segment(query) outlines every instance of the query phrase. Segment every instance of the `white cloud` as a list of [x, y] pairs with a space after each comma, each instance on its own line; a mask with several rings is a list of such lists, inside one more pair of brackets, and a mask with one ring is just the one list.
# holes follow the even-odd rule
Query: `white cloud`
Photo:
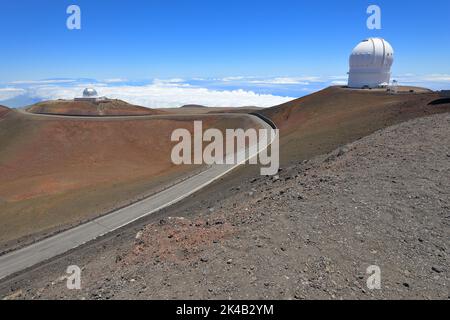
[[340, 75], [336, 76], [328, 76], [327, 79], [330, 80], [334, 80], [347, 81], [348, 79], [348, 75]]
[[153, 81], [154, 83], [167, 84], [177, 84], [185, 82], [185, 80], [181, 78], [173, 78], [171, 79], [156, 79]]
[[77, 81], [76, 80], [68, 79], [56, 79], [54, 80], [24, 80], [11, 82], [11, 84], [18, 85], [35, 85], [54, 84], [74, 83]]
[[[99, 95], [122, 100], [135, 104], [153, 108], [158, 107], [178, 107], [187, 104], [199, 104], [214, 107], [226, 107], [253, 106], [268, 107], [286, 102], [295, 98], [289, 97], [285, 97], [268, 94], [259, 94], [252, 91], [240, 90], [215, 90], [199, 87], [192, 86], [185, 83], [181, 83], [181, 79], [173, 79], [169, 80], [155, 80], [152, 84], [141, 86], [133, 86], [129, 85], [119, 86], [108, 85], [98, 86], [98, 84], [91, 85], [97, 89]], [[84, 87], [89, 86], [86, 84], [78, 84], [75, 86], [36, 86], [28, 88], [31, 96], [45, 100], [66, 99], [71, 99], [80, 95]]]
[[104, 79], [103, 82], [108, 83], [123, 83], [128, 81], [127, 79], [119, 78], [113, 78], [109, 79]]
[[433, 82], [450, 82], [450, 75], [448, 74], [434, 74], [423, 77], [423, 80]]
[[450, 75], [448, 74], [435, 74], [423, 75], [407, 74], [398, 75], [398, 76], [393, 78], [397, 79], [399, 82], [410, 83], [431, 82], [436, 82], [443, 83], [450, 82]]
[[153, 81], [153, 85], [160, 86], [168, 86], [166, 87], [175, 86], [190, 86], [189, 84], [185, 83], [184, 84], [185, 80], [180, 78], [175, 78], [171, 79], [154, 79]]
[[422, 87], [428, 88], [434, 90], [442, 90], [450, 88], [450, 74], [430, 74], [426, 75], [406, 74], [401, 74], [393, 77], [392, 76], [392, 80], [397, 80], [400, 85], [406, 85]]
[[246, 77], [242, 76], [231, 76], [229, 77], [225, 77], [221, 79], [218, 80], [225, 82], [238, 81], [246, 79]]
[[[0, 88], [0, 100], [6, 100], [23, 95], [36, 100], [72, 99], [81, 95], [84, 87], [95, 87], [100, 95], [123, 100], [131, 103], [148, 107], [177, 107], [187, 104], [198, 104], [216, 107], [256, 106], [268, 107], [286, 102], [300, 96], [323, 88], [330, 85], [347, 85], [347, 75], [329, 76], [268, 77], [262, 78], [251, 76], [233, 76], [217, 79], [198, 78], [194, 79], [175, 78], [171, 79], [156, 79], [146, 85], [137, 85], [123, 78], [107, 79], [100, 82], [94, 79], [65, 80], [17, 81], [4, 88]], [[425, 75], [403, 74], [392, 78], [398, 80], [400, 84], [426, 87], [437, 90], [448, 88], [450, 84], [450, 74], [433, 74]], [[265, 93], [257, 93], [261, 90]]]
[[27, 92], [26, 91], [26, 90], [19, 88], [12, 88], [6, 87], [8, 88], [0, 88], [0, 101], [2, 100], [6, 100], [11, 99], [15, 97], [19, 96]]
[[301, 77], [280, 77], [254, 80], [250, 81], [250, 83], [259, 84], [265, 84], [286, 85], [309, 85], [311, 81], [312, 82], [318, 82], [322, 81], [320, 77], [308, 76], [305, 76]]
[[335, 80], [330, 83], [333, 85], [347, 85], [348, 83], [348, 81], [346, 80]]

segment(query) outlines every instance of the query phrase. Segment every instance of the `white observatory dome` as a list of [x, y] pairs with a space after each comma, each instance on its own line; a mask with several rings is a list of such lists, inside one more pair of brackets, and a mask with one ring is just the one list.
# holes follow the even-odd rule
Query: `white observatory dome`
[[354, 48], [350, 57], [350, 67], [348, 85], [351, 88], [375, 88], [389, 85], [391, 74], [391, 69], [394, 59], [394, 51], [391, 45], [383, 39], [379, 38], [370, 38], [365, 40], [364, 40]]
[[84, 89], [83, 93], [83, 97], [86, 98], [94, 98], [98, 96], [97, 91], [95, 89], [91, 88], [88, 88]]

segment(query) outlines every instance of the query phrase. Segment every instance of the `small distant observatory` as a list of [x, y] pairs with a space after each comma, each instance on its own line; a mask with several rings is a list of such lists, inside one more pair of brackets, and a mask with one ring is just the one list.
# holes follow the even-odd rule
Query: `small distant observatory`
[[93, 88], [88, 88], [84, 89], [83, 93], [83, 97], [86, 98], [97, 98], [98, 96], [98, 95], [97, 91]]
[[391, 45], [385, 40], [381, 38], [369, 38], [359, 43], [353, 50], [349, 59], [350, 67], [348, 82], [348, 87], [361, 89], [384, 88], [389, 86], [391, 75], [391, 70], [394, 60], [394, 51]]
[[85, 88], [83, 92], [83, 96], [80, 98], [76, 98], [73, 100], [77, 101], [81, 101], [96, 102], [104, 100], [106, 100], [106, 97], [99, 97], [97, 91], [93, 88]]
[[393, 94], [397, 94], [399, 91], [399, 85], [397, 80], [393, 80], [391, 85], [389, 86], [388, 91], [389, 92]]

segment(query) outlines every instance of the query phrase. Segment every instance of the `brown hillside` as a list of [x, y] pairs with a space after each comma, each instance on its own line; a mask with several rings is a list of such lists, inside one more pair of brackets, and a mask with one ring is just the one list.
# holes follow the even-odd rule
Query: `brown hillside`
[[5, 115], [10, 111], [10, 109], [4, 106], [0, 105], [0, 118], [1, 118]]
[[354, 141], [370, 134], [380, 129], [415, 118], [437, 113], [450, 112], [450, 104], [431, 105], [430, 103], [440, 98], [439, 94], [431, 92], [415, 93], [404, 93], [396, 95], [391, 95], [384, 91], [352, 90], [339, 87], [330, 87], [319, 92], [261, 111], [261, 113], [269, 117], [279, 126], [281, 134], [280, 146], [281, 160], [284, 164], [309, 158], [316, 155], [332, 151], [338, 146]]
[[257, 111], [262, 110], [262, 108], [254, 107], [209, 107], [203, 106], [188, 105], [177, 108], [167, 108], [157, 109], [168, 113], [175, 114], [202, 114], [213, 113], [211, 114], [218, 113], [249, 113]]
[[[44, 117], [13, 112], [9, 112], [0, 123], [0, 222], [0, 249], [14, 245], [17, 239], [39, 235], [48, 234], [107, 212], [113, 208], [127, 204], [200, 169], [200, 166], [176, 166], [171, 163], [171, 152], [174, 143], [169, 140], [174, 129], [185, 128], [192, 132], [194, 119], [199, 119], [191, 116], [167, 117], [144, 117], [120, 119]], [[220, 117], [204, 115], [202, 119], [204, 128], [212, 127], [220, 129], [238, 127], [247, 128], [255, 125], [246, 117], [226, 115]]]
[[27, 111], [31, 113], [44, 114], [67, 115], [90, 116], [115, 116], [138, 115], [150, 115], [163, 114], [163, 111], [143, 107], [130, 104], [124, 101], [107, 99], [108, 100], [100, 101], [95, 103], [86, 101], [75, 101], [67, 100], [47, 101], [38, 103], [27, 108]]

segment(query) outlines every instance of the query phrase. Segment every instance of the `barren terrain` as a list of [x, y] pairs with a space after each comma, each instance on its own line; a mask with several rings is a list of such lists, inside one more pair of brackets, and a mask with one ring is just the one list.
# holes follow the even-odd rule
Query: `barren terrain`
[[[257, 166], [244, 166], [182, 202], [52, 261], [45, 263], [6, 281], [0, 286], [0, 293], [17, 298], [281, 298], [293, 299], [316, 298], [448, 298], [448, 256], [449, 168], [448, 131], [450, 103], [433, 103], [440, 98], [438, 94], [427, 91], [391, 95], [381, 91], [360, 91], [332, 87], [319, 92], [261, 112], [275, 121], [280, 128], [281, 161], [284, 168], [277, 178], [261, 178]], [[83, 290], [69, 293], [65, 288], [64, 272], [69, 263], [83, 266]], [[367, 265], [378, 264], [382, 270], [383, 291], [369, 291], [365, 285]], [[231, 118], [221, 123], [225, 128], [236, 123]], [[122, 194], [125, 185], [118, 185], [117, 194]], [[393, 125], [384, 131], [376, 131]]]
[[262, 110], [261, 113], [273, 120], [280, 129], [281, 135], [280, 145], [281, 161], [284, 165], [332, 151], [336, 146], [348, 143], [366, 136], [377, 130], [412, 119], [437, 113], [450, 112], [450, 103], [438, 105], [431, 105], [433, 101], [440, 99], [439, 94], [423, 89], [414, 88], [418, 93], [405, 93], [394, 95], [378, 90], [356, 90], [338, 87], [330, 87], [321, 91], [278, 106]]
[[[383, 130], [324, 155], [282, 169], [277, 177], [249, 177], [234, 187], [223, 189], [227, 196], [218, 201], [198, 201], [188, 212], [177, 206], [146, 223], [138, 224], [29, 272], [26, 277], [18, 277], [2, 284], [0, 294], [12, 298], [124, 299], [133, 298], [156, 299], [178, 298], [293, 299], [365, 299], [404, 298], [449, 299], [449, 274], [450, 152], [450, 113], [414, 120]], [[65, 268], [72, 263], [82, 267], [82, 290], [70, 291], [65, 288]], [[368, 265], [377, 265], [381, 268], [382, 290], [369, 290], [366, 285]]]
[[3, 118], [4, 115], [10, 111], [10, 109], [6, 107], [0, 105], [0, 119]]
[[[189, 116], [148, 118], [92, 119], [27, 115], [17, 112], [9, 112], [0, 123], [0, 220], [0, 251], [17, 247], [103, 214], [149, 195], [179, 180], [200, 170], [200, 166], [175, 166], [171, 160], [171, 150], [174, 144], [169, 140], [173, 129], [184, 128], [192, 131], [194, 118]], [[247, 128], [255, 125], [245, 117], [223, 115], [219, 117], [210, 115], [201, 117], [205, 128], [212, 127], [220, 129], [240, 127]]]
[[115, 116], [138, 115], [150, 115], [163, 114], [163, 110], [157, 110], [130, 104], [124, 101], [115, 99], [109, 99], [96, 102], [64, 100], [46, 101], [35, 104], [26, 108], [29, 113], [46, 114], [69, 115], [98, 116]]

